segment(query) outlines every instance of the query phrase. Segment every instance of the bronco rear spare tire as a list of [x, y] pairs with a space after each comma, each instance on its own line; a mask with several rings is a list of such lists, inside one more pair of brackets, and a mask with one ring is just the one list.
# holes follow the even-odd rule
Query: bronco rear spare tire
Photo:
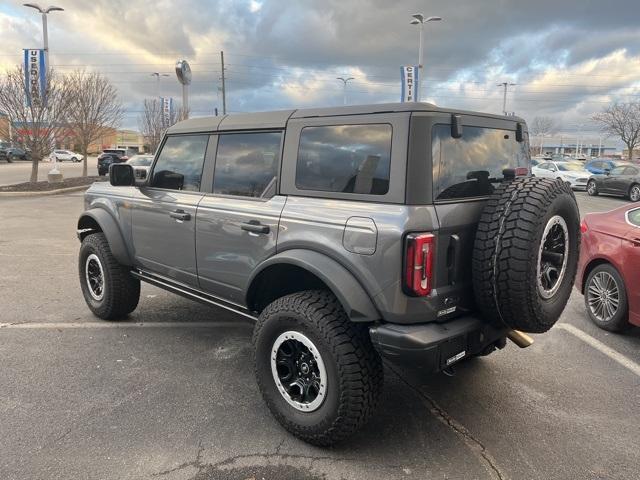
[[577, 268], [580, 242], [580, 217], [575, 197], [569, 185], [561, 180], [527, 177], [502, 184], [490, 199], [484, 209], [480, 219], [475, 239], [473, 255], [473, 284], [476, 303], [485, 317], [495, 324], [531, 333], [542, 333], [548, 330], [557, 322], [570, 296]]

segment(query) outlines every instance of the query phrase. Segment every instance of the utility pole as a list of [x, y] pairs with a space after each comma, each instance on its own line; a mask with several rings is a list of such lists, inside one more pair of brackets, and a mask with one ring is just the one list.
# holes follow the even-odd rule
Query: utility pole
[[226, 94], [225, 75], [224, 56], [224, 52], [222, 51], [220, 52], [221, 62], [221, 68], [222, 76], [221, 74], [222, 86], [222, 91], [223, 111], [223, 115], [226, 115]]
[[354, 80], [354, 77], [347, 77], [349, 78], [342, 77], [338, 77], [335, 79], [342, 81], [343, 83], [343, 105], [347, 106], [347, 84], [350, 80]]
[[511, 86], [516, 86], [516, 84], [514, 83], [503, 82], [499, 84], [496, 85], [504, 88], [503, 99], [503, 113], [506, 117], [507, 113], [508, 115], [506, 107], [507, 103], [507, 95], [508, 87]]

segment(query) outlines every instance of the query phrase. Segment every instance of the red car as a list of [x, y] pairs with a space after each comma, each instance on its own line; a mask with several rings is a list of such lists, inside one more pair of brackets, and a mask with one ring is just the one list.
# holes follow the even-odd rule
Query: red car
[[584, 296], [586, 309], [591, 320], [601, 328], [611, 331], [623, 331], [631, 325], [640, 326], [640, 208], [627, 205], [608, 212], [587, 214], [581, 224], [582, 244], [576, 281], [575, 285]]

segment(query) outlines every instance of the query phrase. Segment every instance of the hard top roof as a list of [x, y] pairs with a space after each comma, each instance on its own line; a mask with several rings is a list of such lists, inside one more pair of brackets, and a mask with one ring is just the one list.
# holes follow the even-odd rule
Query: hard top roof
[[514, 121], [522, 121], [520, 117], [498, 115], [485, 113], [443, 108], [429, 103], [422, 103], [407, 102], [405, 103], [388, 103], [333, 107], [297, 109], [250, 113], [237, 113], [220, 116], [192, 118], [176, 123], [167, 130], [167, 134], [255, 129], [284, 128], [289, 119], [354, 115], [385, 113], [412, 112], [437, 112], [479, 116]]

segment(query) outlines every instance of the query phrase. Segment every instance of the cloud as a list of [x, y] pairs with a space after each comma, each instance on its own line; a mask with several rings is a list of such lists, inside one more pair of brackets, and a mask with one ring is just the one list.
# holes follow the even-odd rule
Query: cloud
[[[509, 109], [528, 118], [538, 115], [555, 115], [569, 130], [611, 101], [637, 98], [640, 73], [640, 31], [637, 27], [640, 5], [636, 0], [610, 0], [604, 9], [600, 2], [541, 0], [537, 2], [493, 0], [448, 2], [417, 0], [390, 2], [386, 0], [326, 0], [322, 2], [279, 0], [198, 0], [145, 2], [141, 0], [59, 0], [66, 12], [54, 12], [49, 22], [52, 63], [62, 72], [81, 66], [105, 72], [118, 88], [127, 109], [126, 127], [135, 127], [143, 98], [155, 95], [156, 83], [149, 73], [157, 71], [171, 75], [161, 80], [161, 94], [182, 97], [172, 68], [180, 57], [190, 61], [195, 78], [190, 89], [191, 111], [196, 115], [212, 114], [215, 107], [221, 108], [219, 51], [225, 50], [228, 110], [233, 111], [254, 111], [317, 105], [341, 105], [343, 85], [334, 78], [347, 74], [356, 78], [347, 86], [349, 103], [397, 101], [399, 97], [399, 65], [416, 63], [418, 30], [408, 23], [412, 12], [443, 16], [444, 21], [425, 25], [425, 96], [440, 105], [496, 112], [502, 110], [502, 91], [495, 85], [505, 80], [518, 84], [509, 95]], [[13, 1], [0, 10], [0, 69], [19, 63], [21, 49], [41, 44], [41, 27], [36, 13]]]

